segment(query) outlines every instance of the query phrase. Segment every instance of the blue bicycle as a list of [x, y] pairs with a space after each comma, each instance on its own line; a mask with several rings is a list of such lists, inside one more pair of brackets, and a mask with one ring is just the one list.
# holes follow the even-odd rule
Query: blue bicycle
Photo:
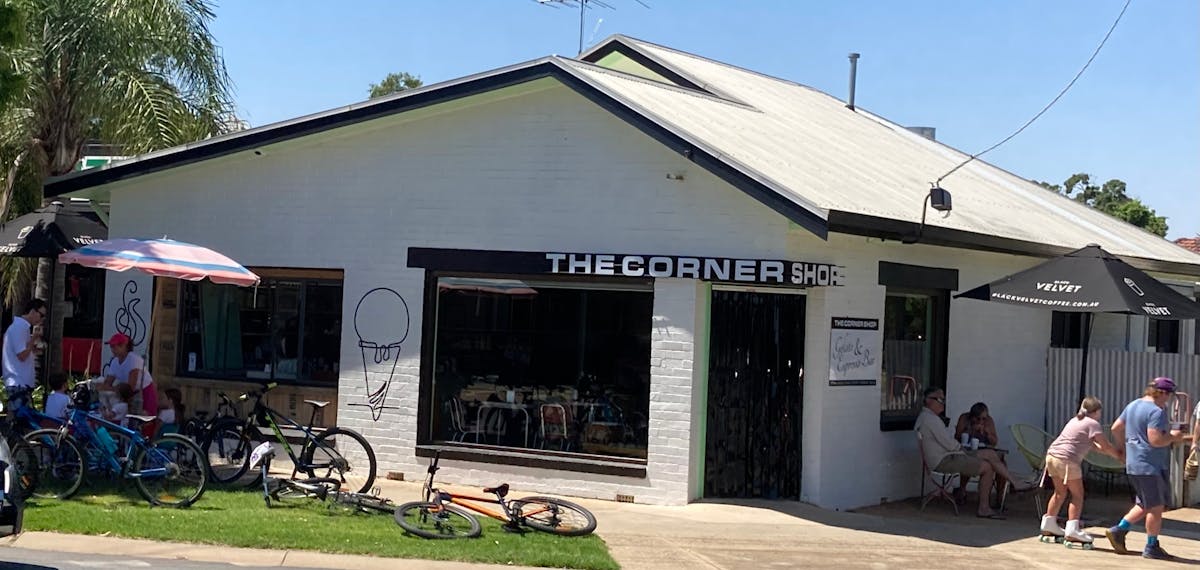
[[[28, 434], [25, 439], [37, 458], [37, 485], [33, 492], [35, 497], [68, 499], [79, 491], [86, 473], [92, 472], [118, 479], [132, 479], [139, 493], [150, 503], [157, 506], [188, 507], [203, 495], [208, 479], [208, 465], [202, 450], [187, 437], [177, 434], [162, 434], [149, 441], [140, 433], [109, 421], [93, 412], [92, 391], [88, 384], [79, 384], [74, 391], [68, 422], [59, 428], [37, 430]], [[154, 418], [129, 415], [130, 418], [148, 421]]]
[[0, 420], [0, 434], [8, 445], [16, 482], [12, 494], [23, 499], [31, 495], [37, 483], [37, 459], [30, 447], [24, 440], [24, 436], [33, 431], [49, 426], [60, 426], [65, 423], [63, 419], [51, 417], [36, 410], [30, 404], [32, 400], [32, 389], [21, 387], [11, 387], [6, 390], [7, 401], [3, 408], [4, 415]]

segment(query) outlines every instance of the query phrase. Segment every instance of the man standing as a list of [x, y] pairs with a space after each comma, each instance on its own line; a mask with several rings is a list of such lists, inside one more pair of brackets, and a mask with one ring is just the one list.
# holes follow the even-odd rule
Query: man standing
[[46, 303], [39, 299], [32, 299], [26, 304], [24, 314], [15, 318], [3, 335], [3, 377], [5, 388], [10, 391], [15, 387], [33, 388], [36, 384], [35, 373], [35, 350], [40, 338], [40, 332], [35, 333], [34, 328], [41, 325], [46, 315]]
[[979, 458], [966, 454], [961, 445], [950, 434], [946, 425], [941, 418], [941, 414], [945, 409], [945, 394], [940, 388], [930, 388], [924, 391], [924, 405], [916, 421], [914, 428], [920, 435], [925, 462], [931, 470], [946, 473], [959, 473], [964, 483], [968, 479], [975, 476], [980, 476], [977, 517], [1003, 519], [1002, 515], [993, 511], [990, 506], [989, 496], [996, 473], [991, 464]]
[[1147, 542], [1142, 554], [1143, 558], [1168, 560], [1174, 558], [1162, 549], [1158, 540], [1162, 525], [1162, 517], [1169, 495], [1169, 447], [1185, 440], [1181, 430], [1171, 430], [1164, 409], [1171, 394], [1175, 392], [1176, 386], [1172, 378], [1160, 377], [1150, 381], [1143, 396], [1127, 405], [1112, 427], [1114, 441], [1126, 441], [1126, 470], [1136, 495], [1135, 505], [1117, 525], [1108, 529], [1106, 535], [1117, 554], [1127, 554], [1125, 540], [1131, 525], [1145, 517]]

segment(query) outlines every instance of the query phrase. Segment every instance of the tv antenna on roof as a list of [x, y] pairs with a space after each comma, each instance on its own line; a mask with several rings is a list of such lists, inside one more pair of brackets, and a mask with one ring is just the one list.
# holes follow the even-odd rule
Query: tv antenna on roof
[[[556, 8], [563, 6], [573, 7], [578, 6], [580, 15], [579, 22], [579, 39], [578, 54], [582, 54], [584, 42], [585, 16], [587, 10], [589, 6], [595, 6], [606, 9], [615, 10], [614, 6], [606, 0], [532, 0], [539, 4]], [[642, 0], [633, 0], [647, 9], [651, 8], [648, 4]]]

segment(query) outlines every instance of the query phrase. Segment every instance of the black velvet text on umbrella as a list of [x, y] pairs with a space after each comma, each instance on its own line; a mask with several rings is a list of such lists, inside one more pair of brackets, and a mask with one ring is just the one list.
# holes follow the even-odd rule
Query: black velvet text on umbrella
[[1091, 327], [1091, 315], [1099, 312], [1138, 315], [1160, 320], [1177, 320], [1200, 319], [1200, 305], [1096, 245], [1089, 246], [955, 296], [1000, 302], [1024, 306], [1044, 308], [1062, 312], [1088, 313], [1087, 324], [1084, 329], [1079, 395], [1079, 402], [1085, 397], [1087, 364]]

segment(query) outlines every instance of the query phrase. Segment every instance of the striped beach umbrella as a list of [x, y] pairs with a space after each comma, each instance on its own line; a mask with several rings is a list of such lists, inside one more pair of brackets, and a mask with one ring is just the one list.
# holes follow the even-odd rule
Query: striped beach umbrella
[[241, 265], [226, 256], [205, 247], [167, 239], [138, 239], [118, 238], [98, 242], [59, 255], [58, 262], [66, 264], [70, 263], [116, 271], [135, 269], [153, 276], [177, 278], [192, 281], [198, 281], [207, 278], [215, 283], [251, 286], [259, 283], [259, 277]]

